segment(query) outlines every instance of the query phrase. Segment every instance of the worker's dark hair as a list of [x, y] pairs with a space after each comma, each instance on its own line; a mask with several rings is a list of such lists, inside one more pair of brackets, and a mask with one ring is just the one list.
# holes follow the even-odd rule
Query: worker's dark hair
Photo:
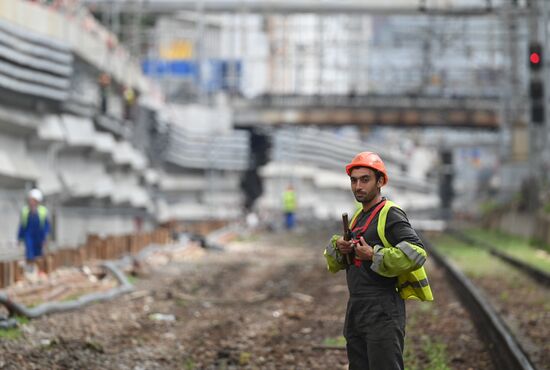
[[375, 169], [371, 167], [362, 166], [358, 166], [357, 168], [361, 167], [363, 168], [367, 168], [373, 171], [375, 175], [376, 182], [378, 182], [379, 179], [384, 177], [384, 174], [382, 172]]
[[371, 168], [373, 171], [375, 175], [376, 181], [377, 183], [379, 179], [384, 177], [384, 174], [381, 172], [377, 170]]

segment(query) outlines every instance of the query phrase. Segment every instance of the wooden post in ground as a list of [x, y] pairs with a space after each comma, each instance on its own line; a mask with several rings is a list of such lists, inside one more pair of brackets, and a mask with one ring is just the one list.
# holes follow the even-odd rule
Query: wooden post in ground
[[100, 256], [101, 244], [102, 240], [98, 235], [94, 234], [90, 234], [87, 239], [86, 246], [86, 259], [89, 260], [94, 260], [100, 258]]
[[117, 259], [118, 257], [119, 240], [119, 236], [114, 236], [116, 237], [113, 237], [111, 254], [109, 257], [109, 259]]
[[137, 235], [133, 234], [130, 234], [127, 239], [127, 243], [128, 253], [131, 255], [135, 255], [136, 253], [136, 243]]
[[125, 255], [126, 253], [126, 235], [120, 235], [119, 237], [118, 235], [117, 248], [117, 253], [116, 258], [119, 259]]
[[45, 257], [45, 270], [46, 274], [49, 274], [53, 272], [54, 271], [53, 264], [53, 258], [51, 253], [48, 253]]
[[9, 286], [14, 283], [14, 263], [12, 263], [16, 261], [8, 261], [7, 266], [7, 275], [6, 286]]
[[85, 249], [86, 245], [82, 245], [78, 250], [78, 252], [79, 266], [83, 266], [85, 264], [86, 258], [86, 253]]
[[14, 266], [14, 282], [16, 282], [24, 279], [24, 272], [22, 268], [22, 266], [20, 266], [19, 261], [14, 261], [13, 268]]

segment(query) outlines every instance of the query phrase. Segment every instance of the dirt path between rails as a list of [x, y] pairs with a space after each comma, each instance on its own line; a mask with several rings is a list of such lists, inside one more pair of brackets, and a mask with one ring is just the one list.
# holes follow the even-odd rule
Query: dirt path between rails
[[[235, 369], [346, 369], [347, 365], [345, 351], [320, 349], [314, 346], [333, 343], [329, 339], [338, 338], [341, 334], [347, 296], [344, 274], [331, 275], [324, 267], [322, 251], [328, 235], [276, 235], [272, 234], [231, 243], [224, 252], [209, 252], [206, 256], [194, 261], [163, 266], [147, 277], [136, 281], [136, 292], [106, 303], [95, 304], [79, 311], [54, 315], [34, 320], [22, 327], [22, 337], [15, 339], [0, 339], [0, 369]], [[447, 350], [447, 361], [453, 369], [491, 369], [487, 353], [472, 327], [466, 314], [435, 267], [428, 266], [437, 301], [431, 304], [407, 303], [408, 316], [407, 341], [412, 357], [409, 369], [426, 369], [433, 356], [434, 343], [442, 342]]]

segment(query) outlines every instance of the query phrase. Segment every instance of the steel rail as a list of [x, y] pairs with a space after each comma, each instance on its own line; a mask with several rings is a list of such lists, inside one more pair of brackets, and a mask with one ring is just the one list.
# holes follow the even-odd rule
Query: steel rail
[[503, 321], [490, 304], [484, 297], [480, 290], [454, 265], [449, 261], [440, 253], [433, 246], [422, 234], [421, 237], [428, 252], [433, 257], [437, 264], [445, 270], [447, 276], [457, 295], [470, 314], [478, 331], [487, 344], [490, 355], [496, 369], [503, 370], [535, 370], [535, 368], [516, 340], [514, 336]]
[[505, 262], [519, 269], [531, 277], [540, 284], [550, 288], [550, 274], [512, 256], [501, 251], [496, 247], [488, 242], [477, 239], [467, 235], [460, 231], [453, 229], [451, 229], [446, 232], [453, 237], [461, 241], [479, 246], [496, 256]]

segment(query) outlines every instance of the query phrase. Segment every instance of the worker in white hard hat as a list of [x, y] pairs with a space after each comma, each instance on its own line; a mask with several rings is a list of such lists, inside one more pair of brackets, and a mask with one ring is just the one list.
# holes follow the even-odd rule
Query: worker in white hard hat
[[43, 200], [43, 195], [41, 191], [37, 189], [33, 189], [28, 193], [27, 204], [21, 209], [20, 223], [18, 235], [18, 241], [25, 244], [25, 255], [28, 266], [33, 265], [36, 258], [42, 256], [45, 248], [50, 227], [48, 217], [48, 209], [42, 204]]

